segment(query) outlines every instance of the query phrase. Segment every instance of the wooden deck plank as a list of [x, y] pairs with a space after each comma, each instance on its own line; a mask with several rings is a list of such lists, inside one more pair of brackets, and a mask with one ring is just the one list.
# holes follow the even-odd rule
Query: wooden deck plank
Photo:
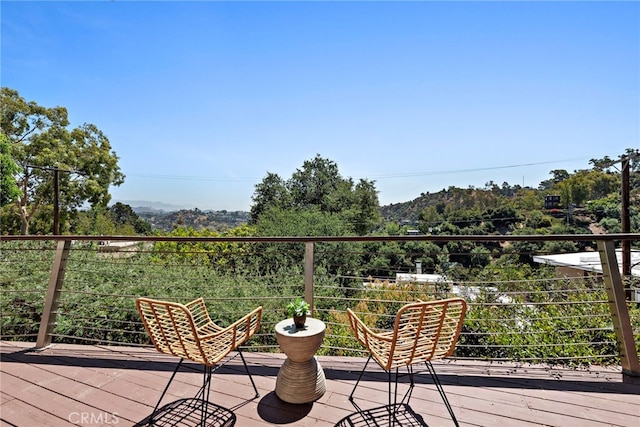
[[72, 424], [68, 420], [57, 419], [53, 418], [51, 413], [17, 399], [14, 399], [9, 402], [2, 404], [2, 409], [0, 412], [0, 426], [5, 427], [14, 426], [18, 427], [31, 426], [42, 426], [53, 427], [62, 426], [67, 427]]
[[[44, 412], [51, 417], [60, 419], [60, 423], [66, 423], [69, 419], [82, 412], [86, 413], [94, 411], [96, 408], [68, 396], [55, 391], [58, 385], [56, 380], [52, 381], [47, 380], [42, 381], [38, 384], [32, 382], [3, 372], [1, 379], [3, 393], [8, 393], [13, 399], [11, 403], [8, 407], [18, 408], [22, 408], [27, 404], [33, 410], [37, 409], [38, 417], [42, 416], [39, 412]], [[19, 425], [20, 417], [14, 413], [12, 417], [5, 413], [5, 404], [2, 407], [2, 416], [13, 419]]]
[[[33, 343], [0, 342], [2, 360], [0, 375], [0, 426], [63, 426], [78, 425], [68, 419], [73, 414], [87, 414], [94, 417], [118, 416], [119, 425], [133, 425], [149, 415], [176, 365], [177, 358], [162, 355], [148, 348], [56, 344], [40, 351], [32, 351]], [[557, 426], [634, 426], [640, 424], [640, 385], [623, 383], [619, 368], [595, 368], [579, 370], [461, 360], [434, 364], [460, 424], [466, 426], [484, 426], [527, 427], [540, 425]], [[239, 358], [232, 359], [214, 374], [211, 401], [235, 412], [238, 426], [292, 425], [299, 426], [334, 426], [347, 416], [356, 421], [361, 416], [348, 398], [366, 359], [341, 357], [318, 357], [327, 377], [327, 392], [317, 402], [294, 406], [281, 401], [274, 393], [276, 376], [286, 357], [281, 353], [244, 353], [260, 394], [257, 399]], [[416, 374], [416, 384], [409, 407], [417, 418], [409, 425], [448, 426], [453, 424], [429, 376]], [[356, 392], [356, 402], [362, 411], [370, 411], [380, 418], [379, 408], [387, 404], [386, 374], [375, 365], [370, 364]], [[203, 380], [199, 365], [184, 362], [162, 404], [194, 395]], [[386, 425], [383, 416], [370, 425]], [[103, 419], [102, 425], [110, 424]]]

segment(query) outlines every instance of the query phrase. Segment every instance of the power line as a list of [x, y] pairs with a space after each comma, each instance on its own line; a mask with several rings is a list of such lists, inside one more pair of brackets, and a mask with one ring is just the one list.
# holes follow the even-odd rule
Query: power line
[[[528, 163], [478, 168], [460, 169], [433, 171], [410, 172], [368, 175], [366, 178], [377, 179], [387, 179], [411, 177], [430, 176], [444, 175], [496, 170], [553, 164], [579, 160], [584, 160], [584, 158], [573, 158], [560, 160]], [[220, 177], [173, 175], [147, 174], [127, 174], [127, 176], [133, 177], [157, 179], [195, 181], [211, 181], [234, 182], [256, 182], [262, 179], [257, 177]]]
[[400, 178], [404, 177], [427, 176], [455, 174], [473, 172], [497, 170], [532, 166], [536, 166], [548, 164], [561, 163], [569, 161], [584, 160], [583, 158], [575, 158], [573, 159], [568, 159], [552, 161], [518, 164], [513, 165], [497, 166], [478, 168], [451, 170], [405, 173], [376, 175], [370, 176], [373, 178]]

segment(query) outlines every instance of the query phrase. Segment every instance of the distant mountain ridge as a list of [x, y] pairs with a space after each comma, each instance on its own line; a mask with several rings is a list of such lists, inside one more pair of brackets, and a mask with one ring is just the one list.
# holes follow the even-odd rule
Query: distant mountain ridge
[[120, 203], [128, 205], [137, 213], [146, 212], [152, 212], [156, 211], [171, 212], [189, 208], [183, 206], [170, 204], [162, 202], [157, 201], [135, 200], [113, 200], [113, 203]]

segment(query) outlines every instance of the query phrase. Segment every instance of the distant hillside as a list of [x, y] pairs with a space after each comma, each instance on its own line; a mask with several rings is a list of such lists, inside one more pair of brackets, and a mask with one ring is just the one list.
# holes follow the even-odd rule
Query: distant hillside
[[382, 216], [385, 221], [390, 221], [408, 224], [416, 224], [419, 218], [420, 213], [427, 207], [449, 202], [452, 196], [451, 192], [443, 190], [437, 193], [424, 193], [419, 197], [410, 201], [381, 206], [380, 210]]
[[202, 211], [198, 209], [182, 210], [167, 212], [154, 210], [133, 208], [140, 217], [150, 223], [153, 230], [158, 230], [169, 232], [179, 226], [190, 227], [196, 230], [208, 229], [218, 231], [224, 231], [239, 226], [248, 222], [249, 216], [249, 212], [241, 211]]

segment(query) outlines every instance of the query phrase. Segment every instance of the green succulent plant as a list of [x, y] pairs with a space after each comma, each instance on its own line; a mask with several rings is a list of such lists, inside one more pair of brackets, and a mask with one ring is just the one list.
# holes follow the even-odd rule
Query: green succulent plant
[[300, 298], [298, 298], [294, 301], [288, 303], [286, 307], [288, 315], [292, 317], [295, 316], [301, 316], [310, 314], [310, 307], [308, 303]]

